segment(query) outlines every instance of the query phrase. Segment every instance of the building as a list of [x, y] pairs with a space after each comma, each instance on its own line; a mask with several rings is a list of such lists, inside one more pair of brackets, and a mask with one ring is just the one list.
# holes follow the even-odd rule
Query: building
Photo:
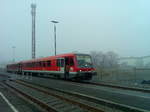
[[119, 58], [119, 65], [125, 67], [123, 66], [130, 67], [150, 67], [150, 56], [144, 56], [142, 57], [125, 57]]

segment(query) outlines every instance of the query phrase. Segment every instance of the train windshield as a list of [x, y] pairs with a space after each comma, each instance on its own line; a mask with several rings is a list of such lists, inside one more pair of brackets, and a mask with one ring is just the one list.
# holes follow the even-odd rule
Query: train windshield
[[77, 55], [76, 58], [77, 56], [77, 61], [78, 67], [83, 68], [89, 68], [94, 67], [92, 65], [91, 56], [87, 55]]

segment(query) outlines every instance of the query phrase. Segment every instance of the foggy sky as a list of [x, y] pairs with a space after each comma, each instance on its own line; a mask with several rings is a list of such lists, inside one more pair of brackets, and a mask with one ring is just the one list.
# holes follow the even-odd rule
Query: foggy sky
[[[109, 51], [113, 51], [117, 53], [121, 56], [141, 56], [150, 55], [150, 0], [54, 0], [36, 0], [37, 7], [36, 20], [36, 53], [37, 57], [47, 56], [54, 55], [54, 47], [53, 24], [49, 21], [56, 20], [61, 22], [57, 24], [57, 52], [58, 54], [71, 52], [76, 51], [85, 53], [89, 53], [91, 51], [101, 51], [105, 52]], [[31, 59], [31, 6], [32, 0], [0, 0], [0, 62], [7, 61], [12, 61], [12, 46], [16, 46], [15, 53], [15, 59], [20, 60]]]

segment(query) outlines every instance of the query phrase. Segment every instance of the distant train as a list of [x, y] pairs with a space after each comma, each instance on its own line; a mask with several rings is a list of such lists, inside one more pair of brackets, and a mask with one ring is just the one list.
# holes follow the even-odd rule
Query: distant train
[[16, 63], [7, 65], [7, 72], [9, 72], [21, 74], [27, 74], [38, 75], [42, 75], [46, 74], [48, 75], [52, 75], [59, 78], [70, 79], [87, 80], [91, 80], [93, 75], [96, 75], [96, 72], [91, 59], [91, 56], [87, 54], [79, 54], [71, 53], [69, 54], [65, 54], [53, 56], [42, 58], [29, 60], [27, 61], [23, 61]]

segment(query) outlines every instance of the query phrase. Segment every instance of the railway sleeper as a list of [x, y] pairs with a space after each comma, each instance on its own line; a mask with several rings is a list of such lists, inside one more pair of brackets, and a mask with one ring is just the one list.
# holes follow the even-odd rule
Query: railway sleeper
[[[66, 112], [64, 111], [68, 112], [66, 111], [70, 112], [77, 109], [78, 110], [82, 111], [84, 110], [79, 107], [80, 106], [70, 104], [70, 103], [64, 101], [59, 100], [61, 99], [58, 100], [58, 98], [55, 98], [50, 104], [50, 102], [48, 103], [47, 101], [47, 103], [42, 100], [43, 99], [45, 99], [45, 97], [42, 98], [40, 95], [41, 99], [38, 98], [40, 97], [35, 97], [36, 92], [28, 92], [30, 91], [34, 91], [30, 88], [28, 88], [22, 85], [15, 84], [14, 82], [7, 82], [8, 85], [14, 88], [18, 91], [22, 92], [23, 94], [27, 94], [28, 98], [30, 98], [30, 100], [34, 101], [32, 102], [37, 102], [39, 105], [44, 106], [46, 107], [43, 108], [47, 108], [49, 107], [53, 109], [54, 110], [55, 110], [57, 111], [55, 112], [60, 111]], [[64, 103], [65, 104], [67, 103], [68, 105], [68, 106], [64, 108], [58, 108], [56, 107], [61, 105], [61, 107]], [[50, 96], [44, 95], [48, 97]], [[29, 89], [28, 91], [26, 90]], [[45, 106], [46, 104], [47, 106]]]

